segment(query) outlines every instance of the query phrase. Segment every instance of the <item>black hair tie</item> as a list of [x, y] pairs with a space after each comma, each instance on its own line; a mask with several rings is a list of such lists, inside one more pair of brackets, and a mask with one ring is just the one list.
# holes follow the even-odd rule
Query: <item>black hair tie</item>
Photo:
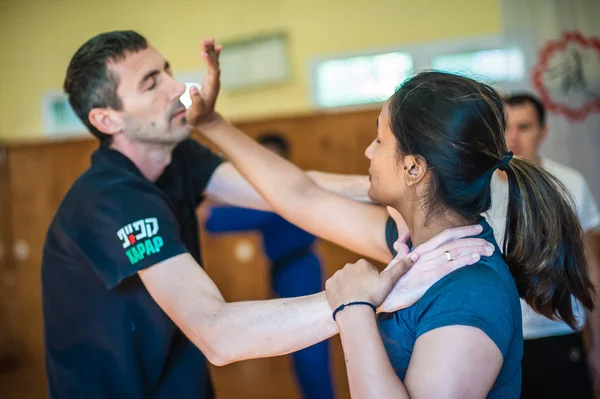
[[513, 156], [513, 154], [512, 152], [508, 152], [499, 163], [497, 167], [499, 170], [504, 171], [506, 170]]

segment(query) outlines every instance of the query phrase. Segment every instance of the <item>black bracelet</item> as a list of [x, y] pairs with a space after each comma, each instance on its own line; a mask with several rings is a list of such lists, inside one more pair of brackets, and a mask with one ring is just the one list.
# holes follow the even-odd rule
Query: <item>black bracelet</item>
[[360, 301], [356, 301], [354, 302], [350, 302], [346, 304], [343, 304], [337, 307], [334, 311], [332, 315], [334, 321], [336, 321], [336, 316], [338, 312], [342, 310], [346, 307], [348, 306], [359, 305], [365, 305], [371, 307], [376, 314], [376, 307], [372, 304], [368, 302]]

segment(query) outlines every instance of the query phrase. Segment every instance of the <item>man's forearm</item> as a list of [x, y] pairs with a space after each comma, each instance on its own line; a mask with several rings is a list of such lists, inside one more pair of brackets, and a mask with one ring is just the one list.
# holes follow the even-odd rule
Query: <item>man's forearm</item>
[[[237, 207], [267, 211], [272, 211], [272, 208], [256, 190], [240, 173], [234, 166], [229, 163], [225, 163], [218, 170], [219, 178], [210, 180], [206, 193], [213, 203], [220, 204], [225, 204]], [[360, 175], [352, 175], [336, 174], [317, 171], [309, 171], [305, 173], [316, 185], [330, 192], [359, 202], [368, 203], [372, 203], [368, 196], [369, 184], [368, 177]]]
[[331, 311], [324, 292], [303, 297], [277, 299], [273, 300], [225, 303], [213, 319], [214, 325], [209, 326], [213, 346], [218, 349], [221, 365], [248, 359], [277, 356], [297, 351], [324, 340], [338, 333], [338, 328], [331, 316]]
[[339, 195], [356, 201], [368, 203], [373, 203], [368, 194], [370, 183], [367, 175], [354, 175], [338, 174], [315, 171], [308, 171], [307, 174], [317, 185], [326, 190]]
[[190, 254], [185, 253], [156, 264], [139, 272], [140, 277], [147, 290], [160, 307], [193, 343], [203, 352], [210, 362], [216, 365], [222, 365], [241, 360], [258, 357], [275, 356], [293, 352], [323, 340], [337, 333], [337, 327], [331, 316], [331, 311], [324, 293], [301, 297], [258, 301], [227, 303], [216, 285]]

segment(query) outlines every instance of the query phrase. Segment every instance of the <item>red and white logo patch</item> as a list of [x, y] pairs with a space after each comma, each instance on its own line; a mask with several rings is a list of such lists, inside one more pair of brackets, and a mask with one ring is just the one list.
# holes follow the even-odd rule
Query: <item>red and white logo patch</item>
[[532, 77], [534, 86], [549, 111], [563, 115], [570, 120], [583, 120], [591, 113], [600, 111], [600, 37], [585, 37], [579, 32], [564, 32], [560, 39], [547, 41], [539, 51], [537, 64], [534, 68]]

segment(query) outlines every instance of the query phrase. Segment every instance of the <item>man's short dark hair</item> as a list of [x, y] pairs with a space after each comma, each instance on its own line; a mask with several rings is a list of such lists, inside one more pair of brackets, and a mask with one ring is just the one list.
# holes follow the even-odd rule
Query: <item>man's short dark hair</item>
[[536, 110], [540, 126], [544, 126], [546, 123], [546, 111], [544, 106], [542, 102], [534, 95], [528, 92], [520, 92], [512, 95], [504, 99], [507, 105], [513, 106], [517, 106], [524, 105], [528, 103], [532, 105]]
[[289, 144], [282, 134], [278, 132], [265, 132], [260, 135], [257, 141], [263, 145], [269, 145], [278, 148], [285, 156], [289, 156]]
[[101, 132], [90, 123], [88, 115], [92, 108], [111, 108], [118, 110], [122, 109], [122, 104], [117, 94], [118, 76], [110, 72], [108, 65], [110, 61], [119, 61], [125, 58], [127, 52], [136, 52], [148, 48], [148, 43], [144, 37], [133, 31], [113, 31], [100, 34], [90, 39], [78, 49], [69, 63], [63, 87], [67, 95], [71, 106], [77, 115], [90, 131], [94, 135], [103, 143], [110, 143], [111, 136]]

